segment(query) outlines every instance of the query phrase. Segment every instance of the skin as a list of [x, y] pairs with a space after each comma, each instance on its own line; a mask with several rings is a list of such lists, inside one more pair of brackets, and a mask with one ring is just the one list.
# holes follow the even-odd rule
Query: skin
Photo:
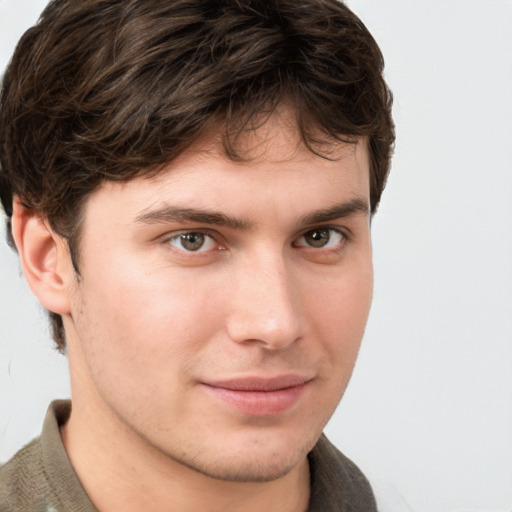
[[[349, 146], [333, 146], [334, 160], [320, 159], [305, 148], [285, 116], [276, 114], [243, 141], [252, 160], [239, 164], [224, 158], [215, 137], [191, 148], [153, 178], [138, 178], [125, 183], [104, 183], [86, 202], [80, 243], [79, 278], [74, 274], [66, 246], [40, 219], [39, 224], [18, 206], [15, 234], [23, 247], [23, 221], [28, 234], [47, 231], [46, 258], [39, 257], [39, 267], [52, 275], [46, 288], [28, 279], [43, 304], [63, 315], [68, 344], [73, 406], [71, 418], [61, 431], [66, 450], [86, 492], [99, 510], [266, 511], [305, 511], [309, 496], [308, 455], [345, 392], [357, 356], [371, 302], [372, 278], [369, 202], [369, 159], [365, 141]], [[293, 405], [275, 414], [247, 414], [214, 393], [210, 384], [225, 379], [256, 378], [264, 380], [285, 375], [301, 376], [306, 381]], [[187, 221], [182, 212], [176, 219], [176, 209], [214, 213], [218, 216]], [[329, 218], [324, 213], [341, 205]], [[221, 214], [232, 221], [223, 224]]]

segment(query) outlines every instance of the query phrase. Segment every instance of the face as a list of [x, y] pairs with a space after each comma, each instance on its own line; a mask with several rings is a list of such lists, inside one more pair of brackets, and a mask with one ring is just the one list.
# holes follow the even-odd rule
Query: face
[[156, 176], [119, 183], [107, 183], [93, 193], [86, 206], [80, 245], [80, 278], [70, 296], [72, 313], [66, 320], [74, 406], [94, 412], [88, 421], [100, 420], [104, 429], [117, 424], [118, 442], [132, 445], [204, 474], [226, 480], [263, 481], [279, 478], [304, 461], [340, 400], [350, 378], [371, 304], [372, 272], [368, 206], [369, 194], [369, 163], [365, 143], [336, 148], [337, 160], [319, 159], [300, 144], [296, 133], [274, 117], [247, 141], [256, 157], [243, 164], [226, 159], [213, 143], [193, 147]]

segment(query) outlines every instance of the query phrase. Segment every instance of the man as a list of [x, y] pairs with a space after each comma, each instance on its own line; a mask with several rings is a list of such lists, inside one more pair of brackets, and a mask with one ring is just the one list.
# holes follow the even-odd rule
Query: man
[[356, 359], [371, 302], [372, 282], [370, 223], [386, 181], [394, 139], [390, 94], [382, 77], [383, 60], [375, 41], [354, 14], [336, 0], [187, 0], [53, 0], [36, 26], [25, 33], [5, 74], [1, 99], [0, 138], [0, 194], [8, 219], [8, 233], [19, 254], [28, 285], [49, 313], [57, 348], [68, 353], [73, 403], [57, 402], [50, 407], [41, 435], [0, 469], [0, 510], [113, 511], [376, 511], [372, 489], [360, 471], [322, 436], [322, 431], [344, 393]]

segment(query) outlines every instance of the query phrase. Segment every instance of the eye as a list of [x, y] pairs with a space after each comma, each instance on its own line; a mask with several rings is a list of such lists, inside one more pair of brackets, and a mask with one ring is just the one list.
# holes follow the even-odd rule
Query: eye
[[303, 234], [293, 245], [297, 247], [308, 247], [320, 249], [333, 249], [338, 247], [343, 243], [345, 236], [340, 230], [329, 227], [323, 227], [310, 230]]
[[216, 241], [208, 234], [200, 232], [185, 232], [174, 236], [168, 239], [168, 243], [179, 250], [189, 252], [203, 252], [215, 249], [217, 245]]

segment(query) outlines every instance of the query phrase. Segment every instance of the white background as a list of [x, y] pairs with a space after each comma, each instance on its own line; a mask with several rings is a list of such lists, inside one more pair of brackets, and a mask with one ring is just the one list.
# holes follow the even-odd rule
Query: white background
[[[350, 0], [349, 5], [359, 14], [379, 42], [387, 60], [387, 78], [394, 92], [398, 141], [391, 177], [373, 227], [376, 279], [374, 304], [361, 355], [351, 385], [328, 430], [328, 435], [373, 478], [387, 481], [405, 497], [413, 512], [512, 511], [512, 0]], [[38, 432], [49, 400], [70, 395], [65, 360], [52, 350], [45, 317], [23, 283], [15, 254], [4, 243], [0, 243], [0, 461], [4, 461]], [[0, 69], [4, 68], [20, 34], [35, 21], [45, 2], [41, 0], [0, 0]]]

